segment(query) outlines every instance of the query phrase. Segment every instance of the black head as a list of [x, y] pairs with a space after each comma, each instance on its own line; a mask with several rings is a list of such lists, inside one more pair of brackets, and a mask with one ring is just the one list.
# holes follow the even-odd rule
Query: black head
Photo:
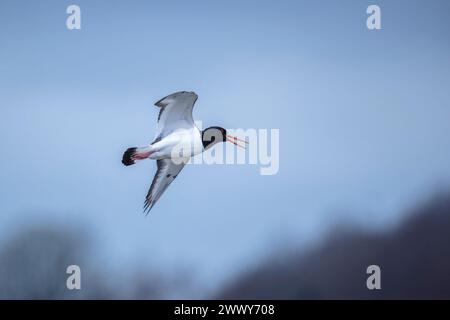
[[227, 133], [226, 129], [216, 126], [212, 126], [214, 127], [209, 127], [202, 131], [202, 141], [204, 149], [206, 149], [213, 146], [214, 144], [227, 141]]

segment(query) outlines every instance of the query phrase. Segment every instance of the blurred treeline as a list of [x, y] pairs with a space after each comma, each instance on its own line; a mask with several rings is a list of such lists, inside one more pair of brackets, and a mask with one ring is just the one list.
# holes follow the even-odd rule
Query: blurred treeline
[[[393, 229], [375, 232], [366, 231], [356, 228], [347, 228], [333, 233], [320, 245], [306, 252], [291, 253], [275, 255], [253, 270], [242, 275], [216, 296], [220, 298], [251, 299], [279, 298], [294, 299], [450, 299], [450, 194], [438, 196], [406, 215], [406, 219]], [[366, 286], [367, 275], [366, 268], [373, 264], [381, 267], [381, 290], [368, 290]]]
[[[367, 231], [349, 226], [330, 233], [326, 240], [309, 250], [297, 250], [291, 248], [269, 255], [265, 261], [236, 278], [214, 294], [210, 298], [255, 299], [341, 299], [345, 298], [368, 299], [450, 298], [450, 193], [435, 197], [406, 215], [405, 219], [397, 227], [382, 231]], [[114, 279], [114, 273], [100, 268], [93, 263], [95, 253], [91, 252], [93, 239], [85, 232], [61, 226], [33, 225], [23, 229], [5, 243], [0, 246], [0, 299], [160, 299], [174, 296], [187, 281], [169, 280], [162, 270], [137, 271], [121, 280]], [[82, 268], [82, 290], [66, 290], [66, 266], [76, 264]], [[373, 264], [380, 265], [382, 290], [369, 291], [366, 287], [366, 267]]]

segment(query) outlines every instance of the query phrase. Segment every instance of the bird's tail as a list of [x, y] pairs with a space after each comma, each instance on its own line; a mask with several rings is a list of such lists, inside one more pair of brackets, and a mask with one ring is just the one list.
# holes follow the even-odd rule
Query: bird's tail
[[125, 166], [129, 166], [135, 164], [137, 160], [142, 160], [148, 158], [151, 154], [150, 148], [146, 147], [140, 148], [132, 147], [134, 148], [129, 148], [125, 151], [123, 155], [122, 162]]

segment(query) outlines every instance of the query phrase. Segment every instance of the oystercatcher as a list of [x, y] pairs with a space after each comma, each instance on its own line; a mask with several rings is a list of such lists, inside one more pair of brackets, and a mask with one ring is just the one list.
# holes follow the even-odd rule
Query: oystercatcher
[[[203, 152], [218, 143], [228, 141], [244, 149], [247, 141], [239, 139], [227, 133], [226, 129], [216, 126], [210, 127], [202, 131], [198, 129], [194, 122], [192, 114], [193, 107], [198, 98], [197, 94], [193, 92], [180, 91], [169, 95], [156, 102], [155, 106], [159, 107], [160, 111], [158, 117], [156, 134], [154, 140], [148, 146], [128, 148], [123, 155], [122, 162], [125, 166], [130, 166], [141, 160], [148, 159], [157, 160], [157, 171], [154, 177], [146, 198], [144, 205], [144, 211], [147, 215], [167, 188], [178, 175], [183, 168], [185, 164], [191, 157]], [[237, 142], [244, 143], [241, 145]]]

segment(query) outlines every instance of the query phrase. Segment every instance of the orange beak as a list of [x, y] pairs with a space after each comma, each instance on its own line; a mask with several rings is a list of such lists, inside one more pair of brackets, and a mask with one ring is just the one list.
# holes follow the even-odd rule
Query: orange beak
[[[244, 140], [238, 138], [228, 134], [227, 133], [226, 138], [227, 141], [232, 143], [241, 148], [246, 149], [246, 144], [248, 144], [248, 142]], [[242, 145], [238, 144], [238, 142], [245, 143]]]

